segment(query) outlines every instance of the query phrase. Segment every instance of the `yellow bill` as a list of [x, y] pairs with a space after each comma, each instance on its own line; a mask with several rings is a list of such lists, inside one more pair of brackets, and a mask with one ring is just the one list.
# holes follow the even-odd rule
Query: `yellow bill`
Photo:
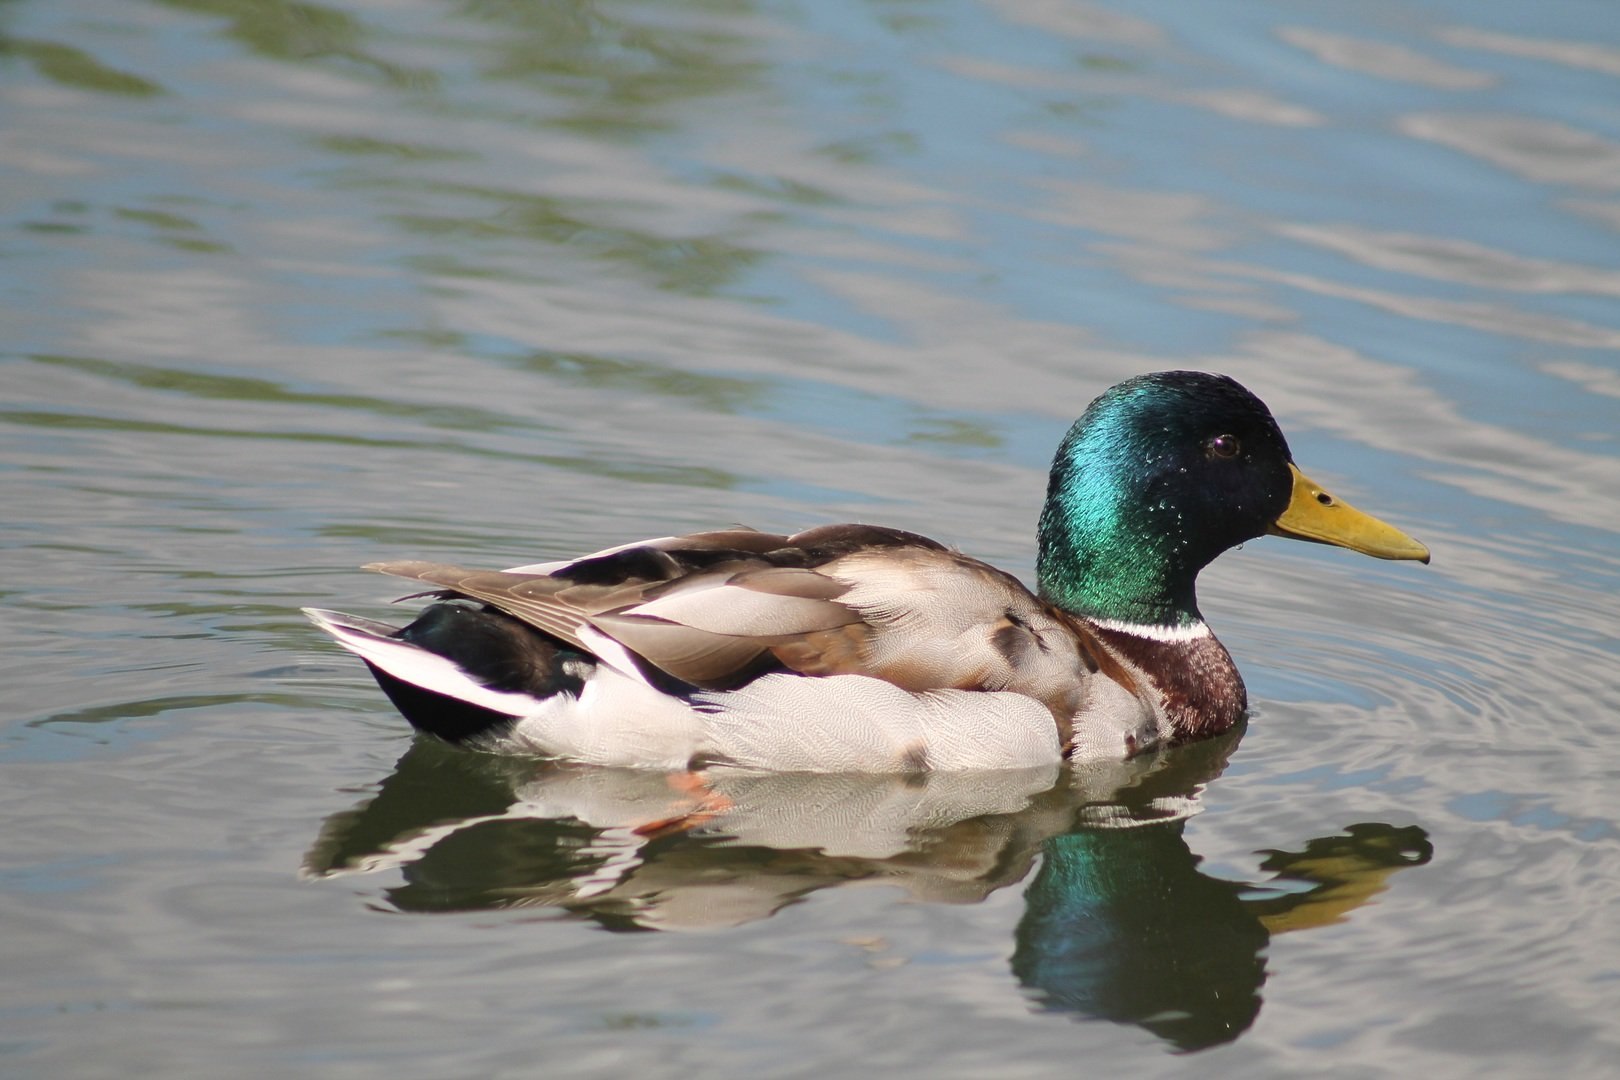
[[1344, 547], [1381, 559], [1431, 561], [1427, 547], [1395, 528], [1337, 499], [1290, 464], [1293, 480], [1292, 496], [1288, 506], [1268, 530], [1269, 534]]

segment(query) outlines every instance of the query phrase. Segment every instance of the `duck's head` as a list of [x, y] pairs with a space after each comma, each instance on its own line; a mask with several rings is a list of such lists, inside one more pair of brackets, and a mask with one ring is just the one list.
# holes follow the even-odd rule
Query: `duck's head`
[[1402, 532], [1334, 498], [1295, 467], [1287, 442], [1264, 403], [1230, 377], [1203, 372], [1173, 371], [1138, 376], [1112, 387], [1096, 399], [1068, 432], [1054, 460], [1040, 525], [1038, 573], [1041, 595], [1069, 611], [1117, 623], [1165, 627], [1188, 626], [1200, 621], [1195, 594], [1196, 573], [1225, 550], [1267, 533], [1346, 547], [1378, 558], [1429, 561], [1428, 549]]

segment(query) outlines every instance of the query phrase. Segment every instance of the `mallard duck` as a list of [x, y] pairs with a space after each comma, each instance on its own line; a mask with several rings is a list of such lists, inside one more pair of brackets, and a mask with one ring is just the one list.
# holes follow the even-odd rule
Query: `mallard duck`
[[725, 766], [791, 771], [858, 772], [1031, 768], [1063, 759], [1126, 758], [1158, 745], [1206, 737], [1231, 729], [1247, 711], [1246, 691], [1236, 666], [1198, 611], [1195, 588], [1198, 571], [1227, 549], [1267, 533], [1345, 547], [1377, 558], [1428, 561], [1429, 550], [1409, 536], [1331, 496], [1294, 466], [1286, 440], [1264, 403], [1233, 379], [1219, 374], [1173, 371], [1137, 376], [1101, 393], [1070, 429], [1057, 451], [1038, 528], [1037, 592], [1000, 570], [910, 531], [863, 524], [825, 525], [787, 536], [739, 528], [635, 542], [574, 559], [491, 572], [419, 561], [380, 562], [365, 568], [426, 584], [436, 601], [403, 629], [331, 611], [305, 609], [312, 620], [364, 660], [397, 708], [420, 731], [479, 749], [531, 753], [605, 765], [680, 770]]

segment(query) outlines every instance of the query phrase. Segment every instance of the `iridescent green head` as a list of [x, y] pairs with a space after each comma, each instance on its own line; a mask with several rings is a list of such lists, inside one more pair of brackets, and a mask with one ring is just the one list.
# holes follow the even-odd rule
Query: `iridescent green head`
[[1264, 403], [1230, 377], [1203, 372], [1173, 371], [1138, 376], [1112, 387], [1096, 399], [1068, 432], [1055, 457], [1039, 531], [1038, 580], [1044, 598], [1081, 615], [1131, 624], [1178, 628], [1200, 622], [1195, 587], [1198, 572], [1225, 550], [1269, 532], [1344, 546], [1383, 558], [1428, 559], [1428, 550], [1398, 531], [1334, 499], [1294, 468], [1287, 442]]

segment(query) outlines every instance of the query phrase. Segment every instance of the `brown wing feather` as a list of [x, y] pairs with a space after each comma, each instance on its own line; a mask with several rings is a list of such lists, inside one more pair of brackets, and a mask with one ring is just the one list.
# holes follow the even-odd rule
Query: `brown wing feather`
[[593, 616], [592, 624], [629, 650], [673, 677], [700, 688], [714, 690], [731, 689], [774, 667], [766, 645], [755, 639], [717, 634], [661, 619], [611, 613]]
[[578, 648], [585, 648], [579, 636], [579, 628], [587, 622], [587, 610], [558, 596], [567, 588], [567, 582], [545, 576], [468, 569], [451, 565], [413, 561], [370, 563], [362, 568], [390, 575], [435, 584], [456, 595], [484, 602]]
[[[420, 561], [374, 563], [366, 569], [437, 585], [450, 594], [486, 603], [574, 647], [590, 652], [585, 636], [591, 628], [605, 633], [653, 666], [678, 679], [706, 689], [728, 688], [781, 664], [769, 652], [769, 641], [851, 622], [858, 618], [834, 600], [846, 587], [805, 568], [865, 547], [934, 543], [896, 530], [867, 526], [824, 526], [792, 537], [741, 529], [708, 532], [654, 541], [576, 560], [547, 574], [486, 571]], [[686, 620], [635, 613], [650, 604], [653, 611], [686, 612]], [[729, 584], [733, 600], [703, 599], [706, 594]]]

